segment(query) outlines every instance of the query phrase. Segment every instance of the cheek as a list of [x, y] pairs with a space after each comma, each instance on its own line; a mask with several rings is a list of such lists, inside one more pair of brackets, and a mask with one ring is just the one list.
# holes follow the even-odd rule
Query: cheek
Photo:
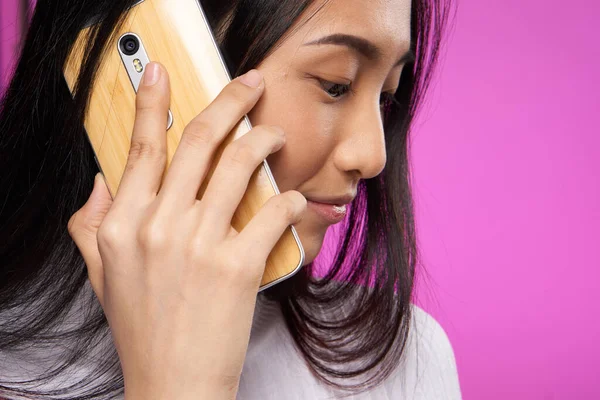
[[271, 155], [266, 159], [281, 192], [297, 188], [304, 182], [309, 180], [321, 170], [327, 161], [333, 149], [333, 129], [332, 117], [325, 112], [326, 106], [314, 99], [314, 93], [310, 94], [305, 90], [297, 90], [290, 95], [289, 84], [286, 91], [279, 85], [266, 86], [265, 92], [258, 103], [248, 115], [253, 125], [280, 125], [286, 133], [286, 143], [282, 149]]

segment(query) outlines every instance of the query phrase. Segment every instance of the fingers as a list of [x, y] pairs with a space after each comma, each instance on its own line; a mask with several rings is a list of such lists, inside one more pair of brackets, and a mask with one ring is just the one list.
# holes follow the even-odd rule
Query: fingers
[[248, 265], [258, 265], [261, 261], [265, 261], [289, 225], [297, 223], [301, 220], [306, 210], [307, 204], [306, 199], [299, 191], [291, 190], [284, 193], [271, 197], [243, 229], [234, 239], [239, 247], [240, 253], [246, 255], [247, 259]]
[[248, 133], [229, 144], [225, 150], [218, 164], [199, 205], [202, 209], [203, 222], [212, 227], [214, 234], [218, 237], [224, 237], [229, 233], [233, 216], [241, 201], [247, 189], [249, 181], [257, 166], [265, 160], [268, 155], [281, 149], [285, 142], [285, 136], [282, 128], [270, 126], [256, 126]]
[[100, 301], [103, 306], [103, 300], [104, 274], [102, 262], [98, 248], [97, 238], [96, 235], [99, 227], [112, 204], [112, 199], [102, 175], [98, 173], [95, 178], [93, 190], [88, 200], [83, 207], [73, 214], [68, 223], [68, 231], [82, 255], [86, 264], [90, 281], [94, 290]]
[[159, 194], [166, 204], [170, 204], [176, 208], [181, 205], [193, 205], [196, 201], [197, 193], [210, 168], [213, 156], [216, 151], [223, 141], [244, 116], [252, 109], [262, 94], [264, 87], [262, 76], [257, 70], [251, 70], [246, 74], [235, 79], [226, 86], [209, 106], [198, 115], [186, 126], [180, 142], [171, 162]]
[[126, 166], [115, 200], [115, 205], [123, 203], [134, 204], [139, 202], [140, 196], [153, 197], [159, 189], [167, 158], [167, 149], [166, 130], [170, 97], [168, 74], [163, 66], [156, 62], [152, 62], [147, 65], [136, 96], [136, 113], [129, 154]]

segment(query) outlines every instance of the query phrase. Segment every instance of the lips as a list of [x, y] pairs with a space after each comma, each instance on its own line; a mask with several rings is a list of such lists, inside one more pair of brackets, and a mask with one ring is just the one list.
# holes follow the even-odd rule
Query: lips
[[346, 215], [346, 204], [337, 205], [317, 202], [310, 200], [308, 202], [308, 207], [314, 211], [318, 215], [329, 224], [335, 224], [343, 220]]
[[346, 205], [344, 204], [340, 205], [333, 205], [333, 209], [338, 212], [341, 213], [345, 213], [346, 211]]
[[335, 197], [326, 198], [308, 197], [307, 196], [307, 200], [317, 203], [323, 204], [334, 205], [340, 207], [344, 206], [352, 202], [355, 197], [354, 193]]

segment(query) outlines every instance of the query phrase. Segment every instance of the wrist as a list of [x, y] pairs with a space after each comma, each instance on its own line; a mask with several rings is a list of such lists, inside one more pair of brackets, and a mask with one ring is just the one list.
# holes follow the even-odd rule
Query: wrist
[[173, 387], [179, 385], [168, 385], [171, 387], [159, 387], [147, 385], [139, 388], [126, 386], [124, 400], [236, 400], [239, 381], [229, 385], [199, 384], [187, 389], [183, 387]]

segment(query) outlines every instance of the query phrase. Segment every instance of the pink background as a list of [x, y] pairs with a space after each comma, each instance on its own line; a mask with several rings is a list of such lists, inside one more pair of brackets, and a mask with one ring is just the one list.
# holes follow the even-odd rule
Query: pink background
[[[598, 128], [600, 104], [600, 50], [599, 37], [600, 3], [593, 0], [552, 1], [542, 0], [508, 0], [501, 2], [461, 0], [454, 30], [426, 109], [420, 118], [412, 140], [418, 228], [423, 263], [429, 274], [420, 274], [416, 301], [440, 321], [454, 346], [464, 398], [468, 400], [600, 399], [600, 386], [597, 382], [600, 366], [600, 284], [600, 132]], [[14, 0], [1, 0], [0, 38], [2, 51], [0, 70], [6, 83], [7, 60], [15, 38]]]

